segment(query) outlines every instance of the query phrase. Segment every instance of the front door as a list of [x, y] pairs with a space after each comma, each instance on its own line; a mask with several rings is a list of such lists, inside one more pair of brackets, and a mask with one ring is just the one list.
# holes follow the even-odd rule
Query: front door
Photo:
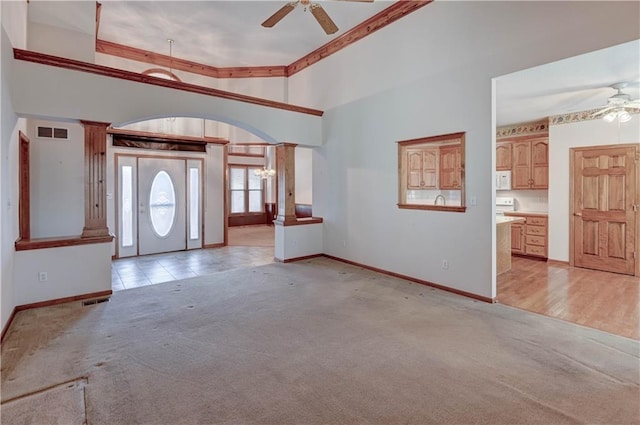
[[572, 167], [573, 181], [571, 198], [573, 215], [573, 259], [574, 266], [633, 275], [635, 270], [636, 229], [635, 212], [637, 198], [636, 162], [637, 148], [633, 146], [604, 146], [592, 148], [572, 148]]
[[139, 158], [138, 169], [138, 214], [139, 248], [139, 255], [182, 250], [187, 249], [186, 226], [186, 170], [185, 160], [181, 159]]

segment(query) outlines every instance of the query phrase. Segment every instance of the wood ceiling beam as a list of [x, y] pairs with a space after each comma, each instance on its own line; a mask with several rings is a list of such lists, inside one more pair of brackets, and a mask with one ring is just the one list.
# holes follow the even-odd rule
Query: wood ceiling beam
[[99, 39], [96, 42], [96, 52], [164, 67], [174, 70], [179, 70], [215, 78], [247, 78], [270, 77], [286, 77], [286, 66], [231, 67], [219, 68], [191, 61], [128, 46]]
[[362, 39], [372, 33], [392, 23], [418, 9], [431, 3], [434, 0], [424, 0], [420, 1], [408, 0], [401, 0], [396, 2], [391, 6], [385, 9], [328, 43], [324, 45], [287, 66], [287, 76], [291, 76], [333, 54]]
[[14, 59], [77, 71], [91, 73], [99, 75], [179, 90], [236, 101], [306, 114], [317, 116], [322, 116], [324, 111], [270, 100], [221, 90], [207, 87], [150, 76], [139, 73], [117, 69], [71, 59], [36, 52], [14, 48]]

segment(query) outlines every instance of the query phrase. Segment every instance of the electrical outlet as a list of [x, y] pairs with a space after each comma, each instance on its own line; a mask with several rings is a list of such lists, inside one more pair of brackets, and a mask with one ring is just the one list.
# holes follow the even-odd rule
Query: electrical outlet
[[448, 260], [444, 259], [442, 261], [442, 269], [446, 269], [445, 270], [449, 268], [449, 265]]
[[38, 272], [38, 278], [40, 282], [43, 282], [48, 280], [48, 276], [47, 272], [41, 271], [42, 272]]
[[476, 206], [477, 204], [477, 200], [476, 196], [471, 196], [470, 199], [470, 205], [472, 206]]

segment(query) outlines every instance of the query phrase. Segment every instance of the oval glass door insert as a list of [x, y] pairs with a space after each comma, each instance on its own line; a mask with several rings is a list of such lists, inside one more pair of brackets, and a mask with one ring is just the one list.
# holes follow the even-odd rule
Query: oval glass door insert
[[176, 209], [175, 200], [175, 191], [173, 183], [170, 176], [166, 171], [162, 170], [157, 173], [152, 182], [149, 198], [149, 212], [152, 225], [154, 232], [160, 237], [164, 237], [168, 235], [172, 228], [174, 223]]

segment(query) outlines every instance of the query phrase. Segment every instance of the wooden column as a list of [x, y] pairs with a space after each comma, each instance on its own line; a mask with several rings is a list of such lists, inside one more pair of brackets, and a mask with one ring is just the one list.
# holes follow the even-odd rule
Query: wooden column
[[107, 226], [106, 205], [106, 152], [107, 128], [110, 124], [101, 122], [81, 121], [85, 131], [84, 147], [85, 179], [85, 223], [82, 234], [82, 238], [100, 237], [109, 235], [109, 230]]
[[20, 131], [19, 134], [19, 238], [22, 240], [30, 240], [30, 149], [29, 144], [30, 142], [26, 135]]
[[286, 143], [276, 145], [276, 164], [278, 183], [277, 187], [278, 195], [278, 214], [274, 224], [285, 225], [297, 221], [295, 211], [295, 150], [296, 144]]

